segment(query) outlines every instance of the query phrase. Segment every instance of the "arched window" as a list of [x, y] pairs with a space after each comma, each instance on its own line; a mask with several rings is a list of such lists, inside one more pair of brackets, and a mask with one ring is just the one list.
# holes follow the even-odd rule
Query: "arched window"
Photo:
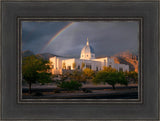
[[123, 68], [119, 68], [119, 71], [122, 72], [123, 72]]
[[80, 69], [80, 65], [78, 65], [78, 69]]
[[96, 71], [98, 71], [98, 67], [96, 67]]

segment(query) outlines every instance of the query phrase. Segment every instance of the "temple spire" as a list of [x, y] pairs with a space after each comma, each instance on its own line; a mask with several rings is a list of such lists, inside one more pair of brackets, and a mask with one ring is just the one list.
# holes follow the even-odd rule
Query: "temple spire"
[[86, 45], [89, 45], [89, 41], [87, 36], [87, 41]]

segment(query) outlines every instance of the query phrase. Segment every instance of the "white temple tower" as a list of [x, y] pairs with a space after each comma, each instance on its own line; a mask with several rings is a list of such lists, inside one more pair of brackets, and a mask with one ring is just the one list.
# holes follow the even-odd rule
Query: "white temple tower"
[[85, 60], [95, 59], [95, 55], [94, 50], [92, 47], [92, 46], [89, 45], [89, 41], [87, 37], [87, 43], [86, 44], [81, 51], [80, 59], [87, 59]]

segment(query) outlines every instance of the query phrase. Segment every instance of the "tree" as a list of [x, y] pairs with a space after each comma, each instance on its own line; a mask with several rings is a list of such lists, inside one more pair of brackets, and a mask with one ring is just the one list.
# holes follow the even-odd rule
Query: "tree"
[[127, 86], [128, 85], [128, 81], [126, 77], [125, 72], [121, 72], [121, 71], [117, 73], [117, 76], [118, 80], [117, 78], [118, 83], [122, 85], [126, 85]]
[[32, 83], [39, 82], [43, 84], [46, 83], [50, 82], [51, 80], [50, 75], [51, 77], [51, 73], [47, 73], [47, 70], [50, 69], [50, 65], [48, 64], [51, 64], [47, 61], [46, 61], [43, 59], [34, 55], [26, 57], [24, 57], [22, 61], [22, 75], [24, 80], [27, 81], [28, 85], [29, 83], [29, 93], [31, 93], [31, 87]]
[[107, 80], [108, 72], [103, 71], [99, 71], [96, 75], [94, 79], [93, 80], [94, 83], [97, 84], [101, 83], [105, 84]]
[[82, 61], [81, 67], [82, 71], [85, 66], [85, 63], [83, 62]]
[[51, 81], [51, 73], [42, 72], [37, 75], [39, 75], [38, 79], [39, 77], [38, 82], [41, 83], [43, 85], [46, 83], [50, 83]]
[[73, 80], [80, 82], [84, 82], [84, 80], [85, 80], [83, 76], [82, 71], [80, 71], [76, 69], [76, 71], [75, 69], [69, 77], [72, 81]]
[[79, 81], [81, 77], [81, 74], [77, 69], [73, 71], [69, 78], [72, 80]]
[[76, 67], [76, 63], [75, 62], [73, 63], [72, 64], [73, 69], [77, 68]]
[[108, 67], [104, 66], [103, 69], [103, 71], [110, 72], [117, 72], [117, 70], [111, 67]]
[[71, 80], [75, 80], [76, 81], [85, 83], [87, 80], [87, 79], [90, 80], [88, 79], [93, 79], [94, 75], [95, 75], [94, 71], [88, 68], [84, 69], [83, 71], [81, 71], [77, 69], [74, 70], [70, 76], [67, 77], [71, 79]]
[[66, 69], [66, 65], [65, 62], [63, 62], [62, 67], [64, 69]]
[[129, 81], [133, 81], [135, 83], [139, 82], [138, 81], [138, 73], [134, 71], [129, 71], [131, 72], [127, 72], [127, 74], [126, 74], [128, 78]]
[[111, 72], [110, 74], [109, 72], [107, 83], [111, 85], [112, 85], [113, 89], [115, 89], [115, 84], [118, 84], [116, 83], [124, 85], [128, 85], [128, 81], [126, 79], [124, 74], [120, 72]]
[[125, 75], [120, 72], [114, 71], [116, 72], [109, 72], [102, 70], [104, 71], [100, 71], [98, 72], [93, 80], [93, 82], [97, 84], [102, 83], [104, 84], [107, 83], [110, 85], [112, 85], [112, 88], [115, 89], [115, 86], [117, 83], [127, 85], [128, 83], [129, 82], [125, 79]]
[[94, 71], [88, 68], [87, 68], [83, 70], [83, 74], [85, 78], [89, 80], [94, 78], [95, 74]]

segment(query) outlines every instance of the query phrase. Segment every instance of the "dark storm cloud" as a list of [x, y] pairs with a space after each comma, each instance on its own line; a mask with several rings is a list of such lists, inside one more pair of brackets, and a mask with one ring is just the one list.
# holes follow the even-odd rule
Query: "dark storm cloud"
[[[115, 54], [119, 52], [128, 50], [133, 51], [137, 51], [138, 49], [138, 22], [116, 21], [112, 22], [75, 22], [50, 43], [50, 45], [45, 48], [43, 52], [47, 52], [59, 55], [66, 56], [73, 56], [78, 57], [80, 54], [80, 52], [83, 47], [86, 43], [86, 41], [87, 37], [88, 37], [90, 44], [95, 50], [96, 55], [99, 56], [109, 56]], [[65, 26], [70, 23], [68, 22], [56, 22], [58, 23], [52, 22], [49, 23], [45, 22], [38, 23], [34, 22], [28, 23], [30, 22], [28, 22], [23, 25], [23, 32], [22, 30], [23, 37], [22, 42], [23, 40], [23, 50], [29, 49], [30, 50], [34, 51], [35, 53], [39, 53], [47, 42], [58, 32]]]
[[51, 39], [53, 35], [57, 33], [60, 29], [67, 25], [70, 22], [64, 22], [66, 23], [62, 22], [23, 22], [22, 25], [22, 46], [23, 50], [31, 50], [35, 53], [39, 53], [40, 49], [41, 50], [45, 43], [46, 43]]

